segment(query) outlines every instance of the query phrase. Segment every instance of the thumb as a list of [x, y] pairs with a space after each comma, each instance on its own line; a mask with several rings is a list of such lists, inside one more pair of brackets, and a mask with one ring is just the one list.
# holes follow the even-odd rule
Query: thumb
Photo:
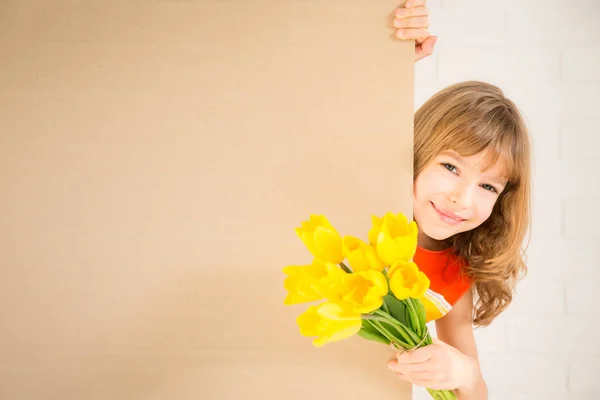
[[432, 35], [428, 37], [421, 43], [421, 47], [424, 54], [430, 55], [433, 53], [435, 45], [438, 39], [437, 37]]

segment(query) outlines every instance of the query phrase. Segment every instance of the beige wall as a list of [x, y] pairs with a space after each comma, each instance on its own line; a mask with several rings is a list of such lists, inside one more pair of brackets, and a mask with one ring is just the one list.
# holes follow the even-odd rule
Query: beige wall
[[366, 239], [371, 215], [411, 210], [413, 79], [412, 44], [393, 40], [389, 22], [397, 1], [284, 0], [238, 1], [27, 1], [3, 0], [0, 6], [0, 244], [2, 275], [0, 282], [0, 399], [320, 399], [409, 398], [410, 387], [399, 383], [385, 365], [392, 352], [384, 346], [357, 338], [318, 349], [298, 333], [295, 318], [305, 307], [283, 307], [282, 266], [312, 261], [293, 229], [311, 213], [325, 213], [341, 232]]

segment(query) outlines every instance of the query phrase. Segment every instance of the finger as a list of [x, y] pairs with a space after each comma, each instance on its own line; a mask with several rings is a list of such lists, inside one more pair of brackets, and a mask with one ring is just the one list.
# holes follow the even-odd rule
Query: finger
[[394, 27], [399, 28], [429, 28], [429, 18], [422, 16], [424, 17], [415, 17], [403, 19], [394, 19], [393, 23]]
[[426, 0], [409, 0], [405, 3], [404, 7], [409, 8], [425, 5], [426, 4]]
[[405, 18], [423, 16], [428, 16], [429, 12], [428, 7], [424, 6], [419, 6], [421, 7], [409, 8], [400, 8], [395, 11], [395, 14], [396, 18]]
[[429, 345], [419, 349], [407, 351], [402, 353], [396, 353], [398, 363], [403, 364], [421, 363], [426, 361], [432, 358], [435, 350], [434, 345]]
[[426, 38], [420, 45], [416, 46], [416, 53], [417, 59], [421, 59], [428, 56], [432, 55], [434, 50], [434, 47], [437, 41], [437, 37], [433, 36], [429, 36], [431, 37]]
[[422, 373], [426, 373], [431, 374], [435, 366], [430, 358], [430, 360], [418, 363], [403, 364], [396, 361], [390, 361], [387, 366], [392, 370], [406, 374]]
[[401, 364], [396, 361], [391, 361], [387, 364], [389, 369], [398, 373], [402, 373], [404, 374], [409, 372], [411, 370], [407, 367], [413, 364]]
[[428, 360], [421, 363], [403, 364], [399, 364], [395, 367], [397, 372], [401, 372], [406, 375], [412, 376], [414, 374], [433, 374], [435, 366], [431, 360]]
[[417, 39], [430, 36], [429, 32], [426, 28], [416, 29], [407, 28], [405, 29], [398, 29], [396, 32], [396, 36], [401, 39]]

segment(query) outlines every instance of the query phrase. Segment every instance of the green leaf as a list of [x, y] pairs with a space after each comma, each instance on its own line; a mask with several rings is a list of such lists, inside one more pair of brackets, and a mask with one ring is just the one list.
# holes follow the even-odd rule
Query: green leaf
[[399, 300], [392, 294], [388, 293], [384, 298], [384, 300], [387, 305], [389, 310], [389, 314], [397, 320], [407, 326], [411, 326], [410, 325], [406, 318], [406, 311], [407, 307], [403, 302]]
[[379, 341], [388, 345], [391, 342], [371, 323], [373, 322], [363, 318], [362, 323], [362, 327], [360, 331], [359, 330], [359, 335], [367, 339]]
[[388, 345], [390, 344], [390, 341], [378, 333], [376, 333], [372, 331], [367, 329], [361, 328], [358, 333], [358, 335], [365, 339], [374, 341], [382, 343]]
[[380, 333], [377, 330], [371, 323], [368, 319], [363, 318], [361, 324], [363, 329], [376, 333]]

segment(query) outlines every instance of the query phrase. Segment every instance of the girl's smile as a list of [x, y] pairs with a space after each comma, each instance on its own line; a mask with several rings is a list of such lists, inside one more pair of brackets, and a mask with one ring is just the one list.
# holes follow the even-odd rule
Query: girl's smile
[[443, 221], [448, 224], [451, 225], [455, 226], [467, 220], [466, 218], [462, 218], [462, 217], [454, 213], [450, 212], [445, 209], [441, 209], [436, 206], [433, 202], [430, 202], [433, 208], [438, 214], [442, 220]]

